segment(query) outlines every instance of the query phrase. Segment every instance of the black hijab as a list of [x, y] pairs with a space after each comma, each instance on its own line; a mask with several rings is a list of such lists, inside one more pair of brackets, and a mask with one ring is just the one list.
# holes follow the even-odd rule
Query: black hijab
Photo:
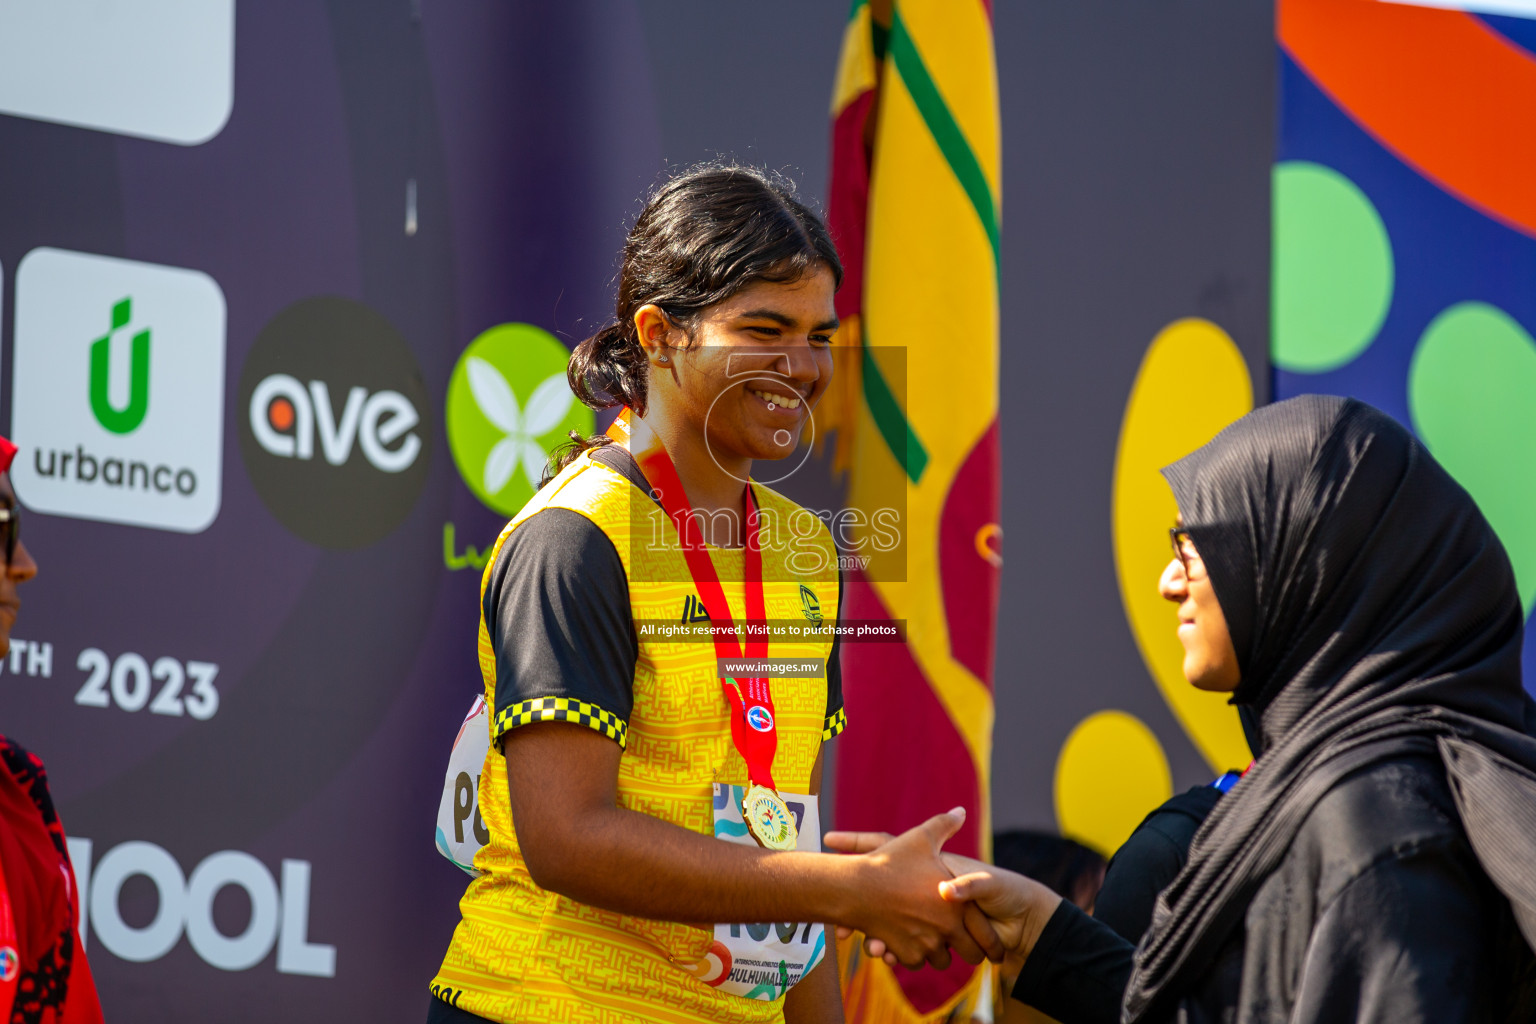
[[1127, 1024], [1161, 1014], [1207, 968], [1317, 802], [1346, 774], [1373, 763], [1428, 751], [1442, 759], [1474, 853], [1512, 906], [1525, 940], [1536, 948], [1536, 741], [1526, 734], [1528, 705], [1519, 674], [1523, 619], [1512, 570], [1504, 549], [1471, 498], [1403, 427], [1375, 409], [1353, 400], [1307, 395], [1259, 409], [1223, 430], [1212, 442], [1164, 470], [1225, 615], [1243, 678], [1233, 698], [1258, 730], [1258, 761], [1200, 828], [1185, 869], [1160, 897], [1127, 990], [1122, 1017]]

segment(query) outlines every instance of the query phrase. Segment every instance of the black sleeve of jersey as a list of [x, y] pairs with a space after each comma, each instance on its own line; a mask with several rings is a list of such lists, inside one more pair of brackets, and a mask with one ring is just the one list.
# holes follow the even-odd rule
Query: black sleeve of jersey
[[[823, 733], [823, 742], [833, 738], [844, 730], [847, 724], [842, 687], [840, 656], [840, 637], [834, 633], [834, 639], [829, 652], [826, 669], [827, 687], [827, 699]], [[839, 568], [839, 598], [835, 622], [840, 624], [845, 581]]]
[[609, 538], [585, 516], [567, 509], [545, 509], [519, 526], [503, 545], [493, 565], [481, 606], [497, 661], [493, 737], [498, 744], [509, 729], [539, 721], [566, 721], [588, 726], [624, 745], [627, 720], [633, 709], [633, 678], [639, 652], [629, 601], [627, 578], [620, 558]]

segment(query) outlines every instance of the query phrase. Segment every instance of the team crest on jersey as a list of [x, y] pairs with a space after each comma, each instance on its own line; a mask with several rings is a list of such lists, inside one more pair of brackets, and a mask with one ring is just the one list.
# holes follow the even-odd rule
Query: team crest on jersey
[[799, 589], [803, 615], [806, 619], [819, 626], [824, 621], [817, 595], [809, 586], [802, 584]]
[[0, 982], [9, 983], [15, 980], [19, 972], [19, 958], [16, 948], [8, 945], [0, 948]]

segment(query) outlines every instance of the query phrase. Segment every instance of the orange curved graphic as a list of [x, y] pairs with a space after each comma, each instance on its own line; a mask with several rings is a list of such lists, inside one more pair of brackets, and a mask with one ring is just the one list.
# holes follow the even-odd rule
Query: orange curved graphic
[[1002, 564], [1001, 548], [1003, 533], [1002, 527], [996, 523], [989, 522], [985, 524], [976, 531], [974, 541], [977, 554], [985, 561], [996, 568], [1001, 568]]
[[1396, 155], [1447, 192], [1514, 229], [1536, 237], [1536, 189], [1531, 188], [1531, 169], [1536, 161], [1536, 60], [1467, 13], [1363, 0], [1280, 0], [1277, 18], [1280, 41], [1290, 55], [1341, 108]]

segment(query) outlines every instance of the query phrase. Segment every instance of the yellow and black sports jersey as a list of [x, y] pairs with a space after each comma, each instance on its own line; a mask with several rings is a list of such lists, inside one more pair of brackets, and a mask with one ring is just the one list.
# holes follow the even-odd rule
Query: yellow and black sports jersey
[[[581, 455], [535, 496], [501, 534], [484, 577], [478, 654], [488, 702], [494, 705], [493, 738], [533, 721], [564, 721], [599, 731], [622, 745], [618, 783], [619, 804], [709, 836], [714, 832], [712, 783], [747, 784], [746, 765], [730, 740], [730, 710], [721, 690], [713, 643], [667, 638], [655, 625], [689, 620], [703, 611], [673, 529], [625, 452], [616, 449]], [[432, 989], [444, 1002], [495, 1022], [574, 1021], [615, 1024], [639, 1020], [692, 1024], [781, 1020], [783, 1004], [723, 994], [686, 969], [703, 960], [714, 938], [706, 928], [630, 917], [579, 903], [535, 885], [522, 859], [508, 804], [506, 763], [493, 743], [480, 778], [480, 809], [491, 840], [474, 859], [480, 874], [460, 902], [462, 918]], [[762, 517], [764, 609], [769, 620], [807, 623], [792, 638], [770, 640], [768, 656], [825, 661], [833, 654], [833, 619], [820, 610], [840, 607], [836, 550], [822, 520], [766, 487], [752, 485]], [[841, 697], [825, 678], [773, 678], [771, 685], [779, 738], [773, 773], [782, 792], [806, 793], [821, 743], [844, 727]], [[517, 549], [542, 570], [531, 574], [510, 563], [498, 574], [502, 551], [525, 529], [549, 516], [570, 526], [576, 515], [596, 529], [571, 529], [567, 556], [603, 567], [590, 577], [519, 542]], [[739, 549], [710, 549], [734, 620], [745, 621], [744, 553]], [[536, 625], [502, 617], [509, 600]]]
[[[481, 604], [496, 662], [493, 739], [499, 739], [509, 729], [532, 721], [565, 720], [581, 722], [621, 743], [633, 706], [633, 684], [639, 649], [624, 562], [609, 536], [588, 517], [569, 508], [549, 507], [526, 519], [501, 545], [489, 567]], [[592, 460], [616, 471], [643, 491], [648, 485], [632, 457], [622, 447], [612, 446], [592, 452]], [[835, 729], [843, 708], [836, 637], [827, 662], [826, 728]], [[681, 622], [696, 621], [705, 614], [691, 589], [678, 603], [672, 618]], [[741, 551], [714, 549], [711, 554], [722, 569], [734, 568], [740, 578]], [[797, 615], [805, 615], [807, 600], [820, 601], [812, 586]]]

